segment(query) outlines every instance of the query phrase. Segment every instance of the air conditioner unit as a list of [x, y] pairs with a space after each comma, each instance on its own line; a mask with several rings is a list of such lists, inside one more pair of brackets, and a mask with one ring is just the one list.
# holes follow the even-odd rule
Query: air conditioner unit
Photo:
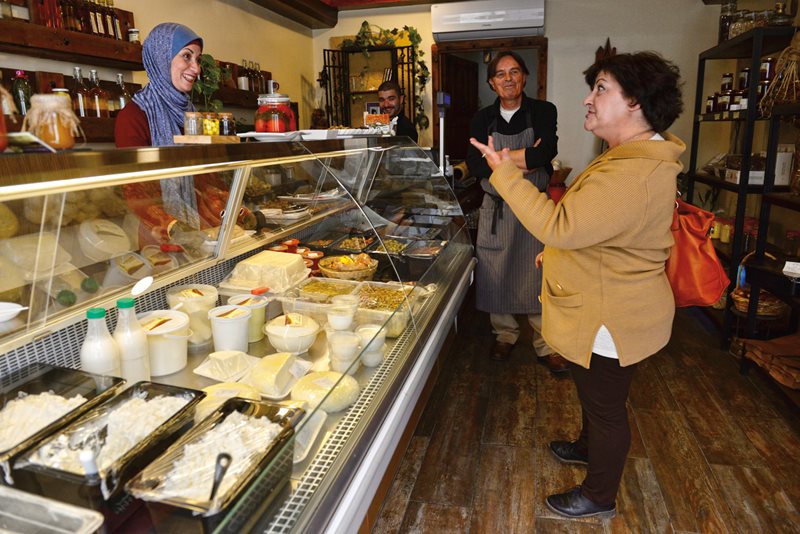
[[544, 35], [544, 0], [475, 0], [431, 5], [431, 9], [433, 38], [436, 42], [460, 40], [499, 38]]

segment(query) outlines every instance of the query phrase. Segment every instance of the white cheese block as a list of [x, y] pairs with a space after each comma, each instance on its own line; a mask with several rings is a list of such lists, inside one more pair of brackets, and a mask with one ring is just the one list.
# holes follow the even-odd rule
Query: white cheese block
[[304, 275], [306, 267], [301, 255], [270, 251], [264, 251], [251, 257], [241, 261], [234, 267], [230, 277], [229, 283], [235, 286], [246, 287], [267, 287], [273, 292], [281, 292], [287, 289]]
[[260, 391], [268, 395], [273, 395], [280, 392], [284, 392], [289, 383], [292, 379], [291, 369], [296, 359], [293, 354], [286, 352], [282, 352], [263, 357], [260, 362], [252, 368], [250, 382], [254, 386]]
[[312, 409], [321, 403], [320, 408], [328, 413], [338, 412], [352, 405], [358, 397], [360, 389], [357, 381], [351, 376], [332, 371], [311, 373], [301, 378], [292, 389], [291, 396], [292, 400], [306, 401]]

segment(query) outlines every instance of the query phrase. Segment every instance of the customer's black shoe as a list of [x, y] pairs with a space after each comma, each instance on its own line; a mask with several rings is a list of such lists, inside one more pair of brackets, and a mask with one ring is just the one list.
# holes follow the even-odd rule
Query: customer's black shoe
[[588, 464], [588, 455], [580, 452], [576, 442], [562, 441], [551, 441], [549, 447], [554, 456], [560, 461], [564, 463], [586, 465]]
[[616, 516], [616, 508], [615, 504], [604, 506], [598, 505], [589, 499], [583, 496], [581, 492], [581, 486], [577, 486], [567, 492], [548, 496], [546, 502], [548, 508], [554, 512], [566, 517], [573, 518], [595, 517], [610, 518]]

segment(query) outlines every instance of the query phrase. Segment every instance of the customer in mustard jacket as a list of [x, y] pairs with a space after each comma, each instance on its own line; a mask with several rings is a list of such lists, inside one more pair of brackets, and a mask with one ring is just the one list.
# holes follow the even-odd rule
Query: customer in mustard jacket
[[583, 73], [591, 91], [584, 101], [587, 111], [583, 127], [608, 143], [608, 149], [591, 163], [572, 183], [557, 205], [523, 178], [506, 151], [496, 152], [490, 137], [488, 146], [471, 139], [472, 144], [481, 151], [494, 171], [490, 181], [525, 227], [545, 245], [543, 260], [543, 338], [569, 361], [582, 409], [582, 431], [576, 441], [551, 441], [550, 449], [561, 462], [587, 464], [587, 474], [581, 486], [547, 497], [548, 508], [567, 517], [614, 516], [615, 500], [631, 440], [625, 404], [636, 364], [660, 350], [669, 340], [675, 308], [673, 294], [663, 269], [673, 242], [670, 230], [675, 203], [676, 177], [682, 166], [678, 159], [686, 147], [680, 139], [665, 132], [683, 110], [677, 67], [654, 53], [641, 52], [601, 59]]

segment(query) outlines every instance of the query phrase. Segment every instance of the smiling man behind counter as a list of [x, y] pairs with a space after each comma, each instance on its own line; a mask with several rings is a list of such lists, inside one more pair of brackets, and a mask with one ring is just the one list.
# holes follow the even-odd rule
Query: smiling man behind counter
[[381, 113], [389, 114], [390, 118], [397, 117], [396, 135], [409, 137], [415, 144], [418, 140], [418, 133], [413, 123], [403, 114], [404, 96], [399, 85], [393, 81], [385, 81], [378, 87], [378, 96]]

